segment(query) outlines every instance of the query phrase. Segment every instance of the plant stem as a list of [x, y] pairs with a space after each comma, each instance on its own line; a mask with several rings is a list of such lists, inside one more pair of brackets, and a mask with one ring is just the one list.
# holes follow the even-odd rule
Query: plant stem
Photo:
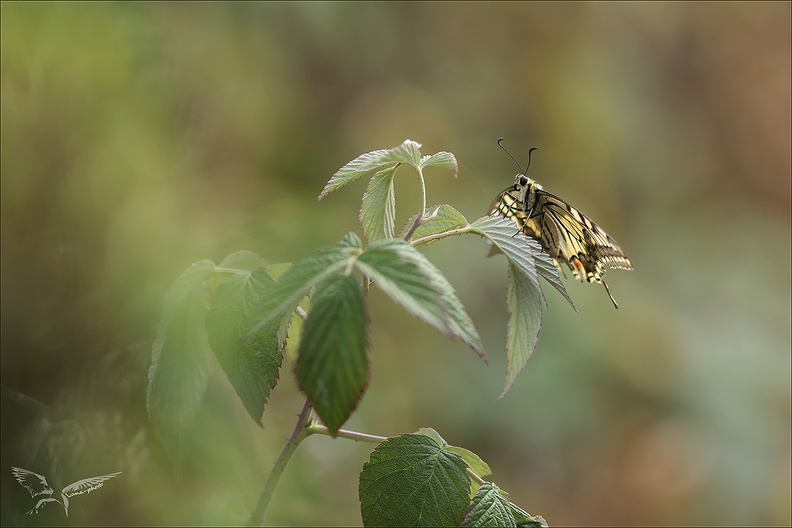
[[418, 247], [440, 239], [452, 236], [456, 236], [469, 233], [479, 233], [476, 229], [467, 226], [465, 227], [459, 228], [431, 235], [414, 240], [409, 243], [414, 247]]
[[416, 168], [420, 182], [420, 189], [421, 207], [417, 216], [413, 224], [403, 239], [408, 242], [416, 230], [422, 222], [426, 213], [426, 196], [425, 181], [421, 169], [417, 166]]
[[[380, 443], [389, 439], [386, 437], [339, 429], [337, 432], [336, 437], [350, 439], [356, 441], [361, 441], [371, 443]], [[315, 424], [308, 427], [307, 430], [310, 434], [316, 433], [317, 434], [322, 434], [332, 436], [326, 426]]]
[[[389, 439], [387, 437], [339, 429], [335, 437], [343, 438], [370, 443], [380, 443]], [[306, 428], [309, 434], [321, 434], [329, 436], [332, 436], [327, 427], [319, 424], [313, 424]], [[483, 479], [471, 469], [467, 467], [466, 471], [474, 481], [481, 485], [485, 484], [487, 482]]]
[[468, 467], [466, 471], [471, 477], [471, 478], [479, 484], [482, 485], [486, 483], [486, 481], [476, 474], [473, 470]]
[[260, 494], [258, 502], [250, 518], [250, 525], [261, 526], [278, 483], [287, 465], [300, 443], [304, 439], [310, 434], [306, 426], [309, 419], [312, 406], [311, 402], [306, 398], [294, 429], [274, 464], [265, 484]]
[[248, 271], [238, 269], [222, 267], [216, 267], [215, 270], [216, 272], [234, 274], [244, 275], [248, 275], [251, 273]]

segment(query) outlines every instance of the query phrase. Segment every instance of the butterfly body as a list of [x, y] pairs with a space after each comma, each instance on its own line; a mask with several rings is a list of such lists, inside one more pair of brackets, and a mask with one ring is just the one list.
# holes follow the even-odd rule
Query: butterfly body
[[514, 185], [504, 190], [495, 200], [490, 208], [490, 214], [502, 216], [513, 221], [524, 234], [538, 241], [544, 250], [555, 262], [560, 270], [562, 263], [569, 267], [575, 279], [584, 282], [597, 282], [603, 284], [615, 307], [618, 307], [603, 279], [606, 267], [633, 270], [633, 264], [614, 239], [581, 212], [560, 198], [544, 190], [540, 184], [523, 174], [517, 174]]

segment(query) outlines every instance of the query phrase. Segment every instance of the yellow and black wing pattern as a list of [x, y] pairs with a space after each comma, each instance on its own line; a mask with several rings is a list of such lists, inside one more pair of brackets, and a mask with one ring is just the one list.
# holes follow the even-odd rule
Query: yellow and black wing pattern
[[553, 258], [560, 270], [562, 262], [567, 265], [576, 279], [581, 281], [602, 283], [615, 307], [618, 307], [603, 279], [606, 267], [633, 270], [633, 264], [615, 240], [596, 224], [578, 210], [560, 198], [543, 190], [540, 184], [520, 173], [515, 180], [515, 184], [502, 192], [495, 200], [490, 209], [490, 214], [502, 216], [512, 220], [522, 232], [538, 241], [546, 253]]

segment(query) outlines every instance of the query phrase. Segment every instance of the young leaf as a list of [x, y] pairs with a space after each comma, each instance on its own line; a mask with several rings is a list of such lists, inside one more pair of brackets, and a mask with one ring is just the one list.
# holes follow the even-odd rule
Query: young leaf
[[459, 455], [473, 472], [480, 477], [484, 478], [493, 474], [487, 463], [482, 460], [477, 454], [462, 447], [448, 445], [445, 449]]
[[344, 275], [339, 273], [327, 278], [312, 298], [311, 310], [305, 323], [295, 370], [299, 386], [311, 401], [317, 414], [333, 434], [344, 424], [358, 404], [367, 384], [369, 371], [368, 352], [369, 341], [367, 333], [368, 317], [365, 301], [359, 279], [353, 275]]
[[517, 525], [514, 517], [510, 509], [509, 502], [506, 498], [502, 496], [498, 487], [491, 483], [485, 483], [479, 489], [469, 506], [465, 514], [461, 527], [466, 528], [481, 528], [490, 527], [494, 528], [505, 527], [512, 527], [516, 528]]
[[362, 155], [345, 165], [335, 173], [322, 190], [317, 200], [319, 200], [341, 187], [358, 179], [372, 171], [380, 170], [390, 165], [395, 170], [399, 164], [407, 164], [417, 169], [422, 160], [419, 149], [421, 145], [411, 140], [407, 140], [400, 145], [391, 149], [373, 151]]
[[457, 455], [444, 450], [431, 438], [422, 434], [405, 434], [385, 441], [378, 445], [364, 465], [360, 475], [359, 490], [362, 517], [364, 526], [459, 526], [469, 501], [470, 482], [464, 461]]
[[162, 316], [157, 327], [156, 339], [152, 347], [152, 357], [148, 375], [147, 408], [152, 427], [172, 458], [179, 461], [184, 453], [185, 434], [202, 400], [207, 384], [211, 363], [211, 351], [205, 327], [209, 295], [206, 282], [215, 270], [215, 264], [207, 259], [191, 265], [172, 285], [165, 297]]
[[395, 210], [395, 196], [393, 180], [396, 169], [396, 165], [377, 172], [370, 181], [363, 197], [359, 218], [360, 224], [369, 243], [384, 238], [392, 238], [394, 234]]
[[[447, 204], [439, 204], [427, 208], [425, 217], [412, 236], [412, 241], [428, 236], [464, 227], [468, 225], [468, 221], [461, 213], [451, 206]], [[414, 223], [417, 215], [413, 215], [408, 219], [398, 237], [403, 239]]]
[[424, 427], [415, 432], [414, 434], [422, 434], [431, 438], [442, 448], [444, 448], [449, 445], [440, 435], [435, 429], [428, 427]]
[[436, 167], [451, 170], [453, 171], [453, 176], [456, 178], [458, 174], [458, 167], [457, 162], [453, 154], [448, 152], [439, 152], [432, 155], [423, 156], [420, 161], [419, 165], [422, 169], [428, 167]]
[[[249, 325], [249, 315], [252, 307], [259, 303], [275, 283], [264, 268], [257, 268], [252, 271], [238, 270], [241, 272], [231, 274], [225, 282], [219, 286], [212, 299], [212, 306], [207, 317], [207, 327], [210, 344], [228, 378], [252, 419], [261, 426], [264, 408], [271, 390], [276, 386], [282, 357], [277, 335], [279, 324], [277, 320], [270, 323], [250, 339], [243, 339], [245, 331]], [[253, 260], [239, 263], [243, 266], [253, 264]]]
[[438, 269], [416, 249], [400, 239], [385, 239], [371, 244], [357, 259], [356, 266], [396, 302], [414, 315], [451, 338], [461, 340], [468, 345], [486, 362], [486, 358], [481, 341], [469, 315], [466, 313], [453, 288]]
[[383, 162], [396, 162], [406, 164], [418, 169], [422, 158], [419, 150], [422, 145], [412, 140], [405, 140], [402, 144], [387, 151], [387, 153], [383, 157]]
[[341, 187], [356, 180], [370, 172], [392, 162], [383, 162], [383, 160], [390, 151], [383, 149], [363, 154], [345, 165], [334, 174], [322, 190], [317, 200], [319, 200]]
[[356, 254], [360, 252], [361, 241], [353, 233], [349, 233], [344, 239], [334, 246], [321, 249], [291, 266], [268, 292], [267, 296], [251, 311], [251, 324], [246, 333], [246, 337], [250, 337], [273, 321], [283, 316], [289, 320], [298, 303], [309, 293], [311, 289], [331, 275], [347, 267]]

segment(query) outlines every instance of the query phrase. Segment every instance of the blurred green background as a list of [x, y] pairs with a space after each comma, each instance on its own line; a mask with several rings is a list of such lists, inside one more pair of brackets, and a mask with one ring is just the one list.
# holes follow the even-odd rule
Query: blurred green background
[[[495, 144], [498, 136], [520, 161], [537, 145], [530, 175], [592, 217], [620, 242], [637, 269], [607, 275], [620, 309], [615, 312], [601, 287], [565, 282], [580, 312], [575, 314], [552, 288], [545, 288], [550, 306], [535, 354], [503, 400], [506, 271], [503, 257], [484, 259], [485, 244], [475, 237], [449, 239], [425, 249], [454, 285], [481, 333], [492, 363], [486, 368], [470, 350], [409, 317], [375, 289], [370, 294], [374, 367], [370, 388], [346, 428], [385, 436], [433, 426], [450, 442], [475, 451], [492, 466], [495, 481], [520, 505], [554, 525], [790, 525], [790, 3], [3, 3], [2, 23], [2, 523], [100, 525], [236, 524], [245, 521], [302, 404], [288, 363], [259, 428], [250, 420], [218, 366], [212, 379], [186, 467], [174, 469], [148, 426], [144, 397], [150, 349], [164, 293], [181, 271], [200, 258], [220, 259], [239, 248], [257, 251], [272, 262], [294, 261], [358, 228], [356, 217], [364, 182], [354, 184], [317, 204], [316, 196], [336, 169], [365, 151], [394, 146], [409, 138], [423, 143], [423, 154], [451, 150], [460, 162], [459, 178], [438, 170], [428, 172], [429, 203], [451, 203], [471, 220], [483, 215], [492, 198], [513, 181], [516, 166]], [[301, 446], [282, 481], [265, 522], [278, 525], [360, 525], [356, 477], [372, 446], [314, 436]], [[28, 518], [34, 500], [11, 477], [12, 464], [44, 474], [56, 488], [88, 476], [124, 471], [99, 491], [72, 499], [68, 520], [55, 504]], [[416, 178], [405, 170], [397, 179], [398, 219], [405, 220], [418, 206]]]

